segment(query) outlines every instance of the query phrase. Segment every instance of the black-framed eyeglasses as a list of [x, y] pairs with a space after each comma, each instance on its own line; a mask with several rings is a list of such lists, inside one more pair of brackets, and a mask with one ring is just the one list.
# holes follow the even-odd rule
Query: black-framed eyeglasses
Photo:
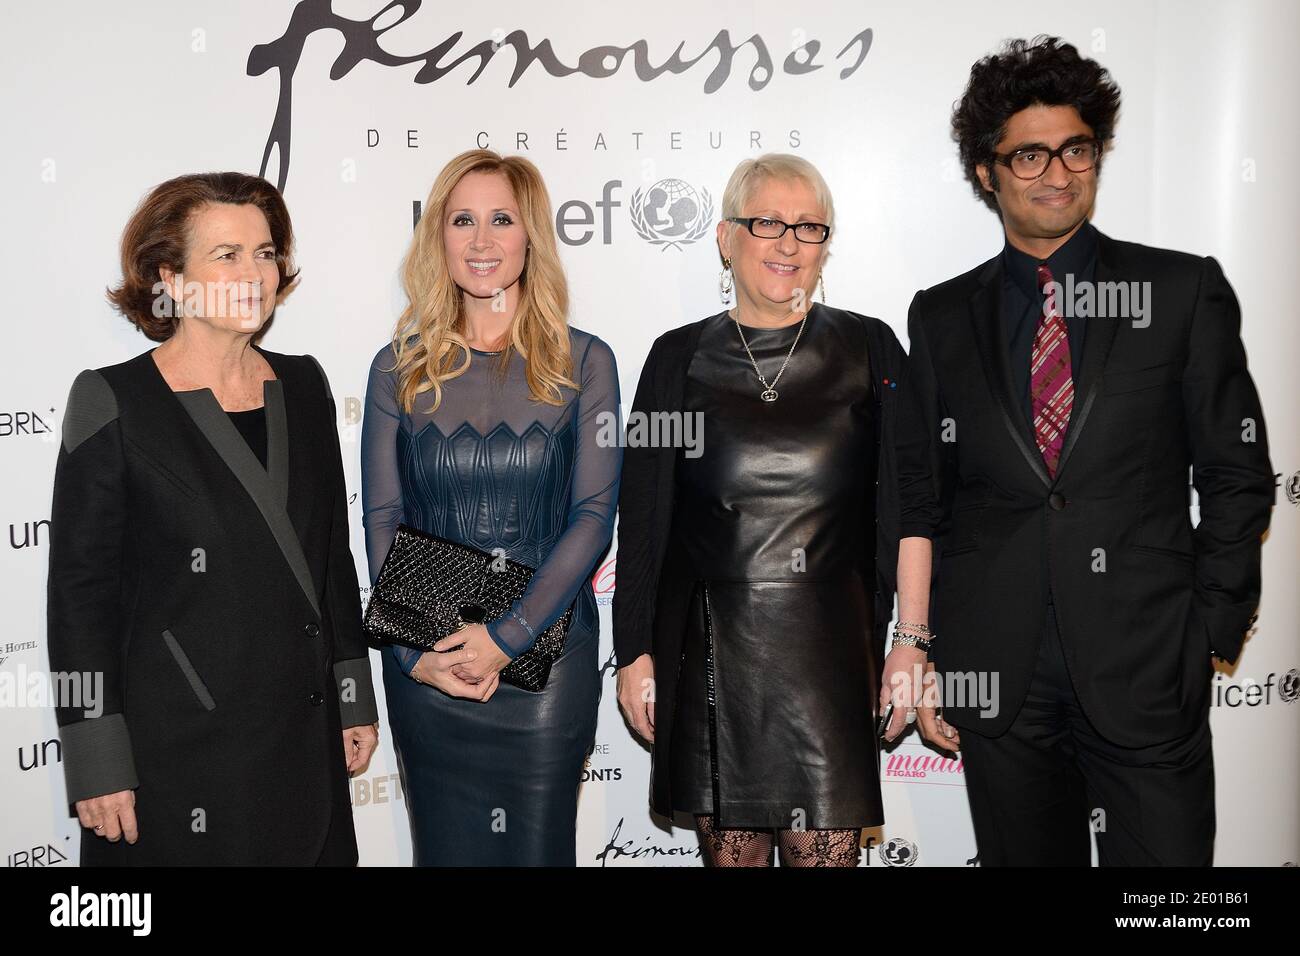
[[994, 154], [995, 160], [1010, 169], [1013, 175], [1022, 180], [1032, 180], [1041, 177], [1048, 169], [1053, 158], [1059, 157], [1066, 170], [1076, 173], [1086, 172], [1095, 166], [1101, 153], [1101, 143], [1098, 139], [1070, 140], [1053, 151], [1044, 146], [1032, 146], [1021, 148], [1009, 154]]
[[726, 221], [745, 226], [749, 232], [757, 238], [770, 239], [780, 238], [788, 230], [794, 230], [795, 238], [802, 243], [820, 244], [826, 242], [830, 234], [830, 227], [825, 224], [810, 222], [803, 222], [792, 224], [766, 217], [728, 217]]

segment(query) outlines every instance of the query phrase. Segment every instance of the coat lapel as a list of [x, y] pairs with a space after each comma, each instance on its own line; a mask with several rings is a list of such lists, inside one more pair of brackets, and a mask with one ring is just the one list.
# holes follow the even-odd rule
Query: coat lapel
[[239, 481], [258, 508], [312, 608], [320, 614], [316, 591], [300, 540], [287, 512], [289, 477], [289, 439], [282, 379], [264, 382], [264, 393], [267, 423], [267, 470], [263, 468], [209, 388], [174, 393], [187, 413], [225, 464]]
[[977, 278], [979, 285], [970, 302], [970, 317], [989, 386], [1001, 413], [1001, 417], [1014, 442], [1029, 466], [1045, 485], [1051, 486], [1051, 481], [1031, 430], [1014, 395], [1008, 351], [1002, 332], [1000, 312], [1003, 271], [1000, 255], [985, 264]]

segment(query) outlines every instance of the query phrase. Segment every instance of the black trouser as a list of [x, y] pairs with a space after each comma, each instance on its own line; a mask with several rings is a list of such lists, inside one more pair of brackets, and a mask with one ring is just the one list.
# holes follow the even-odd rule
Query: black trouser
[[962, 754], [980, 865], [1089, 866], [1090, 860], [1089, 827], [1096, 831], [1099, 861], [1102, 866], [1208, 866], [1212, 863], [1215, 822], [1213, 766], [1208, 712], [1199, 728], [1187, 737], [1144, 748], [1122, 748], [1102, 738], [1083, 714], [1068, 674], [1053, 608], [1050, 604], [1028, 696], [1009, 729], [999, 737], [987, 738], [966, 730], [961, 731]]

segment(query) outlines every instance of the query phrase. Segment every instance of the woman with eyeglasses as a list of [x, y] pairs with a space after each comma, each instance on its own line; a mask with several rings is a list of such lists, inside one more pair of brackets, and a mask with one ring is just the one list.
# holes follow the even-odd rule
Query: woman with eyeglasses
[[[812, 302], [826, 262], [834, 215], [830, 192], [816, 167], [796, 156], [770, 154], [740, 163], [726, 187], [717, 238], [722, 259], [721, 291], [735, 306], [659, 337], [647, 358], [634, 401], [619, 504], [619, 561], [614, 620], [620, 706], [635, 732], [653, 745], [652, 805], [656, 812], [693, 814], [706, 865], [768, 865], [778, 844], [783, 866], [856, 866], [862, 829], [883, 823], [874, 712], [880, 652], [892, 610], [898, 522], [893, 449], [894, 384], [905, 354], [891, 330], [880, 320]], [[638, 418], [659, 413], [690, 417], [702, 427], [703, 442], [690, 450], [640, 447], [630, 439]]]

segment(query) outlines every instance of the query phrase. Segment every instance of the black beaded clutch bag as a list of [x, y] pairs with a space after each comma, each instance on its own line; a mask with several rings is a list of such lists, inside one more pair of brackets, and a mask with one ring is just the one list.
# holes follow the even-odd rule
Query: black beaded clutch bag
[[[363, 624], [366, 635], [379, 643], [394, 643], [430, 652], [436, 642], [470, 624], [484, 623], [501, 615], [523, 594], [535, 570], [527, 565], [438, 537], [400, 524], [370, 596]], [[553, 663], [561, 656], [574, 611], [573, 605], [553, 624], [538, 635], [530, 649], [514, 658], [501, 672], [498, 679], [535, 693], [545, 688]]]

